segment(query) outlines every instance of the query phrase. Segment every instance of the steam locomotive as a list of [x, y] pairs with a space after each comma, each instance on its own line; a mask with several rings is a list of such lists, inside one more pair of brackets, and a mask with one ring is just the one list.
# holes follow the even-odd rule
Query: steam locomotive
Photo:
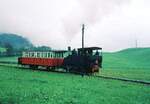
[[98, 47], [84, 47], [84, 26], [83, 24], [82, 31], [82, 48], [78, 48], [77, 50], [71, 50], [71, 47], [68, 47], [68, 50], [61, 50], [43, 51], [45, 52], [37, 51], [31, 51], [23, 52], [21, 57], [18, 58], [18, 64], [26, 66], [29, 66], [30, 68], [37, 69], [40, 67], [46, 67], [46, 69], [51, 70], [55, 70], [59, 68], [61, 68], [63, 71], [77, 73], [87, 74], [91, 74], [97, 72], [99, 72], [99, 70], [102, 66], [102, 48]]
[[79, 73], [89, 74], [92, 73], [99, 72], [99, 68], [103, 67], [102, 66], [102, 48], [96, 47], [89, 47], [85, 48], [80, 48], [76, 51], [77, 50], [73, 50], [71, 51], [69, 47], [69, 50], [53, 50], [48, 52], [32, 51], [23, 52], [21, 57], [18, 58], [18, 64], [26, 66], [28, 66], [33, 69], [37, 69], [40, 67], [44, 67], [49, 70], [54, 70], [60, 68], [64, 71], [68, 72]]

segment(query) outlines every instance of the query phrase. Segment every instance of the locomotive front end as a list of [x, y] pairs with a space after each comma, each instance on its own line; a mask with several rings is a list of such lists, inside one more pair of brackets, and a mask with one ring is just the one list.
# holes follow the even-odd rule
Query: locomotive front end
[[84, 56], [84, 63], [86, 64], [84, 64], [86, 72], [88, 73], [92, 73], [99, 72], [99, 69], [102, 68], [102, 48], [98, 47], [88, 47], [84, 48], [79, 48], [78, 51], [80, 54]]
[[94, 74], [94, 72], [99, 72], [99, 69], [102, 68], [102, 50], [100, 49], [96, 49], [98, 50], [94, 50], [93, 53], [91, 60], [91, 70]]

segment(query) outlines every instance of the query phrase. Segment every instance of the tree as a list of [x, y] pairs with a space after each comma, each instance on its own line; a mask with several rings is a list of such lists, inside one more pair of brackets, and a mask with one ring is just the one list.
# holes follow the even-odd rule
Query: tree
[[13, 46], [9, 43], [5, 43], [6, 53], [7, 56], [13, 56], [14, 55], [14, 51]]

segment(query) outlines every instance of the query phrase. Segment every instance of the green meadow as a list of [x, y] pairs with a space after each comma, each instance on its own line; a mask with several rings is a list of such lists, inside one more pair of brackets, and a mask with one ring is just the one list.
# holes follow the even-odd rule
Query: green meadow
[[[102, 104], [150, 104], [150, 86], [134, 83], [125, 82], [113, 80], [104, 79], [91, 77], [87, 76], [81, 77], [80, 75], [68, 74], [57, 73], [51, 72], [46, 72], [42, 71], [25, 69], [9, 67], [5, 66], [0, 66], [0, 104]], [[150, 58], [149, 54], [150, 50], [149, 48], [139, 48], [135, 49], [128, 49], [117, 52], [111, 53], [103, 53], [103, 67], [100, 72], [100, 75], [116, 77], [133, 79], [140, 80], [150, 81], [150, 64], [149, 62]], [[0, 59], [0, 61], [6, 61], [17, 62], [17, 57], [4, 57]]]
[[149, 63], [150, 57], [150, 48], [129, 48], [131, 49], [127, 49], [120, 51], [112, 53], [104, 53], [103, 56], [103, 68], [100, 73], [100, 75], [116, 77], [125, 78], [140, 80], [143, 80], [150, 81], [150, 61]]
[[129, 83], [120, 81], [101, 79], [87, 76], [83, 77], [79, 76], [81, 75], [66, 74], [54, 73], [50, 72], [46, 72], [34, 70], [29, 70], [13, 68], [8, 67], [0, 66], [0, 74], [1, 72], [0, 79], [0, 104], [101, 104], [99, 103], [108, 104], [149, 104], [150, 102], [150, 87], [146, 85], [137, 84], [133, 83]]
[[150, 48], [128, 48], [130, 49], [126, 49], [121, 51], [110, 53], [104, 53], [103, 56], [104, 57], [103, 60], [103, 66], [104, 70], [106, 68], [117, 69], [115, 68], [121, 69], [119, 68], [124, 69], [133, 69], [131, 70], [136, 69], [150, 69], [150, 61], [149, 63], [150, 57]]
[[6, 48], [4, 48], [0, 47], [0, 52], [6, 52]]
[[0, 57], [0, 63], [1, 61], [6, 62], [16, 62], [17, 64], [18, 60], [18, 57], [16, 56], [14, 57]]

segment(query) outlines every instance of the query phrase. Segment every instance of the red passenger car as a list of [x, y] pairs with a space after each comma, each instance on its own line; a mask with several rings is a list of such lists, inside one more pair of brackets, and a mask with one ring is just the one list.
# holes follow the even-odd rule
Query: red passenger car
[[41, 52], [29, 51], [27, 52], [23, 52], [22, 57], [19, 57], [18, 60], [18, 64], [25, 65], [27, 65], [32, 68], [38, 68], [38, 66], [43, 66], [48, 68], [52, 68], [59, 67], [62, 65], [64, 58], [68, 56], [70, 54], [72, 54], [68, 51], [57, 51]]

